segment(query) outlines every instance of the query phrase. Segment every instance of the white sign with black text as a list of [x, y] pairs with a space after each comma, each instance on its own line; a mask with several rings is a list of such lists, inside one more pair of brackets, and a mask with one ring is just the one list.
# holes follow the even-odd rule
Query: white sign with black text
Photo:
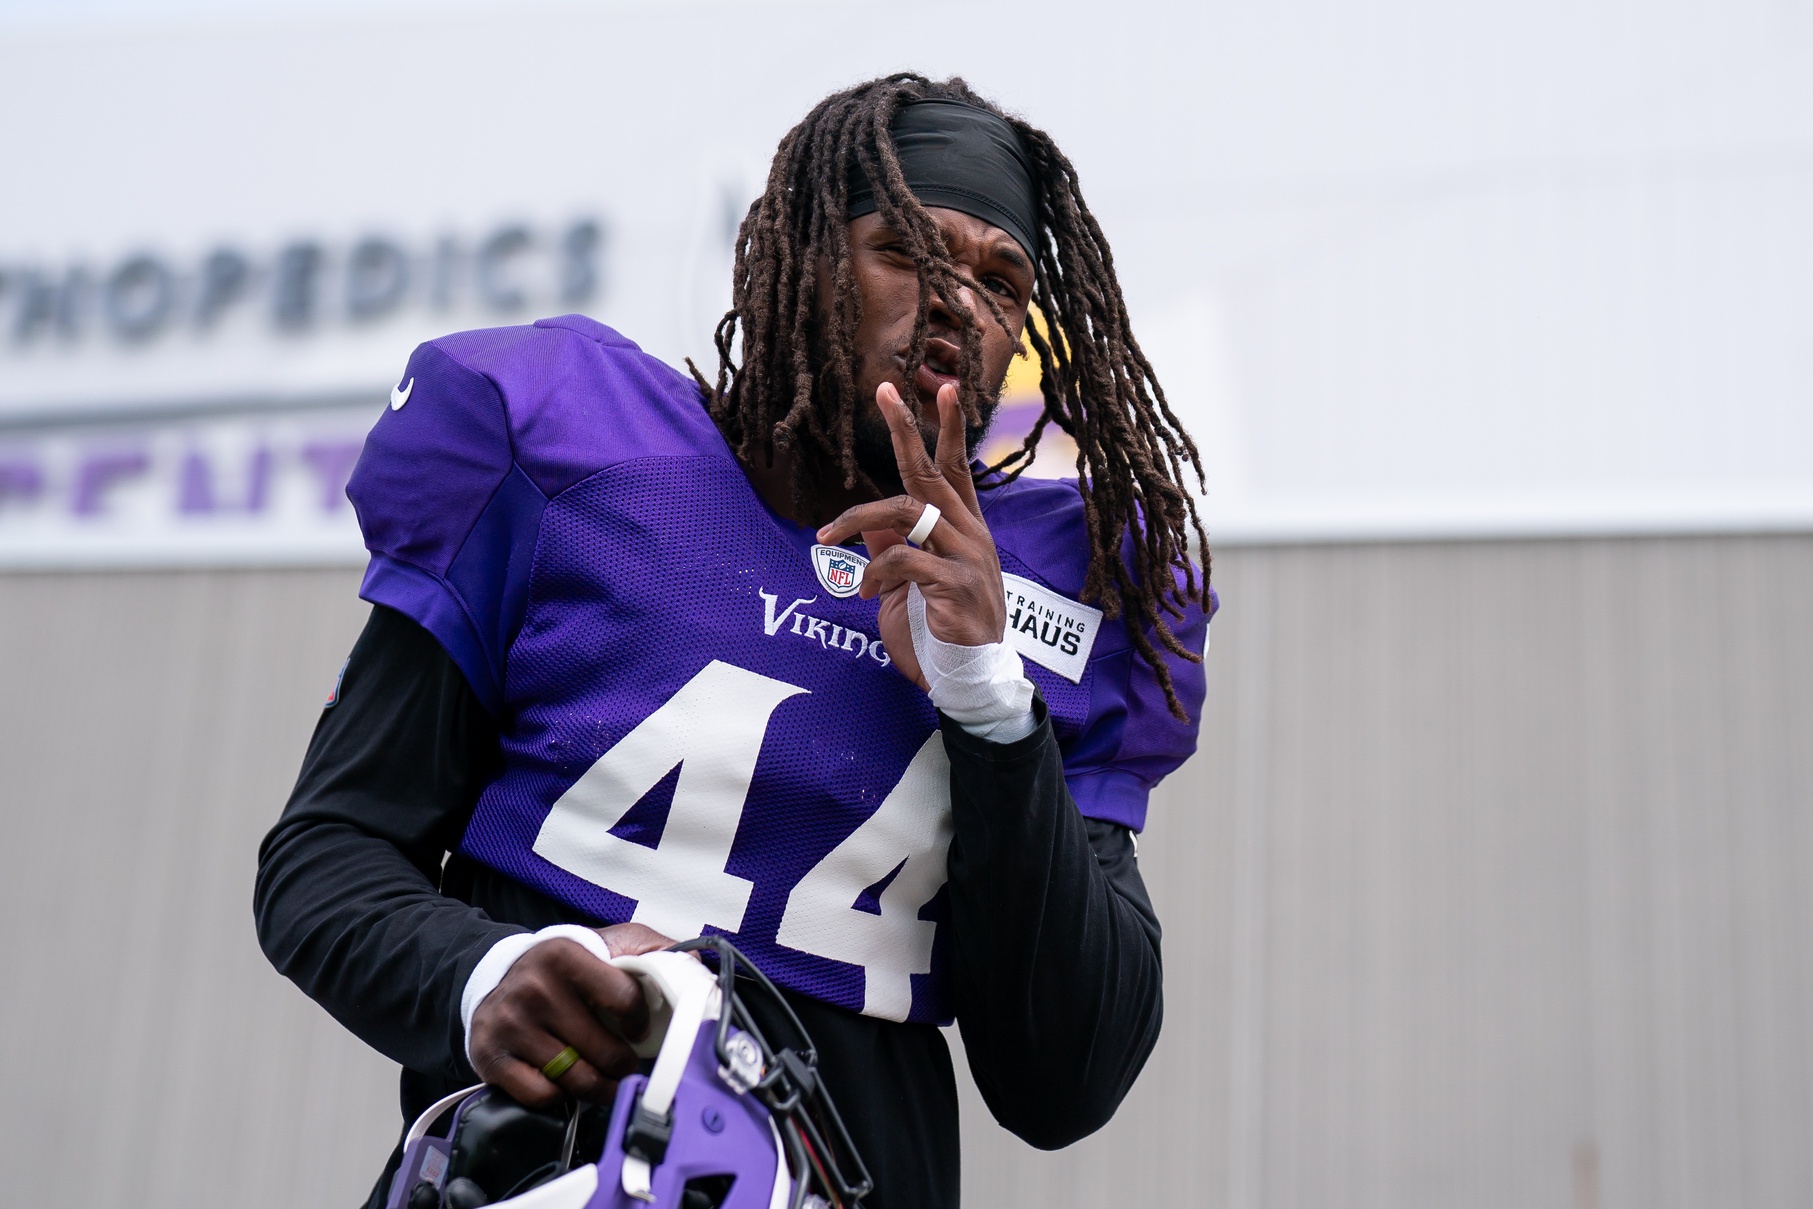
[[1023, 658], [1031, 660], [1075, 683], [1080, 683], [1103, 617], [1102, 611], [1076, 601], [1023, 577], [1004, 572], [1002, 576], [1007, 606], [1007, 639]]

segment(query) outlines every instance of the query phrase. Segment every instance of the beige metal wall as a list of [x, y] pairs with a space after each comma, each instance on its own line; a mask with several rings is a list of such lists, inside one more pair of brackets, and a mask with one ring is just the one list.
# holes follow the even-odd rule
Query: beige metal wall
[[[1813, 607], [1813, 537], [1728, 538], [1241, 549], [1222, 555], [1204, 752], [1163, 789], [1141, 850], [1167, 930], [1169, 1022], [1154, 1062], [1116, 1123], [1070, 1152], [1042, 1156], [1005, 1137], [968, 1102], [966, 1184], [972, 1205], [1498, 1206], [1648, 1209], [1803, 1205], [1813, 1186], [1813, 897]], [[0, 1037], [0, 1204], [43, 1207], [347, 1205], [364, 1189], [394, 1130], [391, 1072], [264, 966], [250, 932], [249, 896], [256, 841], [280, 805], [318, 703], [362, 618], [350, 572], [0, 576]]]

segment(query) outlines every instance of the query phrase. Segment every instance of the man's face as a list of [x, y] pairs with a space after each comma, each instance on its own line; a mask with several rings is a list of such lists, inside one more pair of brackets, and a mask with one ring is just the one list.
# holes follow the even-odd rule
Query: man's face
[[[891, 439], [874, 399], [882, 382], [893, 382], [904, 401], [915, 408], [928, 451], [935, 447], [938, 425], [936, 395], [942, 383], [956, 383], [962, 345], [957, 318], [934, 294], [929, 309], [926, 361], [909, 384], [905, 374], [919, 298], [919, 280], [900, 239], [877, 212], [854, 219], [849, 226], [853, 275], [863, 311], [854, 346], [858, 412], [855, 421], [855, 450], [859, 466], [880, 485], [891, 489], [899, 480]], [[971, 450], [979, 442], [995, 409], [999, 387], [1019, 346], [1034, 283], [1034, 269], [1018, 242], [1005, 231], [958, 210], [927, 208], [944, 237], [946, 249], [959, 274], [975, 285], [963, 287], [959, 295], [980, 323], [984, 391], [980, 404], [984, 423], [970, 434]], [[1008, 321], [1008, 332], [994, 322], [975, 288], [988, 290]]]

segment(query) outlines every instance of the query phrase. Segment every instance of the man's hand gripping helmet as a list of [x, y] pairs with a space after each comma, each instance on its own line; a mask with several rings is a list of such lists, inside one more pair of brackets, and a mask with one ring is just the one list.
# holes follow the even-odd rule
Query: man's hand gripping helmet
[[[601, 1143], [587, 1110], [575, 1106], [565, 1119], [519, 1107], [494, 1089], [472, 1088], [433, 1105], [410, 1129], [386, 1209], [475, 1209], [481, 1205], [507, 1205], [515, 1209], [858, 1209], [872, 1182], [818, 1076], [816, 1052], [795, 1015], [771, 983], [723, 938], [710, 937], [679, 944], [671, 950], [612, 960], [642, 984], [650, 1010], [650, 1034], [634, 1048], [652, 1067], [621, 1082]], [[777, 1049], [741, 999], [741, 991], [755, 991], [776, 1008], [769, 1022], [782, 1021], [794, 1036]], [[452, 1112], [445, 1136], [430, 1136], [431, 1129]], [[715, 957], [715, 973], [699, 958]]]

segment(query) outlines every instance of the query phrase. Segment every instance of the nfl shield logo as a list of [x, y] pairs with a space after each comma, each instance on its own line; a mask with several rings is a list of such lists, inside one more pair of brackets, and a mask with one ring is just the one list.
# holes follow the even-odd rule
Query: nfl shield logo
[[812, 548], [812, 561], [818, 581], [833, 597], [842, 598], [853, 596], [860, 588], [863, 570], [869, 560], [846, 548], [816, 545]]

